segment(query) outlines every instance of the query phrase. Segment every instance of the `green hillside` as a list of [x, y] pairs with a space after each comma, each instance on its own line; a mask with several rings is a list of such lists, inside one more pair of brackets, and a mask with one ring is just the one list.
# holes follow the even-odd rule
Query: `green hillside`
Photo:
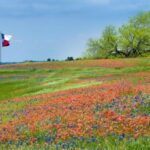
[[131, 75], [133, 74], [143, 72], [150, 73], [150, 58], [138, 58], [134, 59], [126, 59], [120, 60], [122, 59], [110, 60], [88, 60], [68, 62], [56, 62], [34, 63], [28, 63], [13, 65], [0, 65], [0, 92], [1, 90], [0, 98], [1, 100], [13, 98], [18, 97], [48, 93], [65, 90], [68, 89], [81, 87], [100, 84], [100, 83], [107, 82], [120, 78], [128, 78], [134, 81], [143, 80], [141, 79], [145, 77], [135, 77]]

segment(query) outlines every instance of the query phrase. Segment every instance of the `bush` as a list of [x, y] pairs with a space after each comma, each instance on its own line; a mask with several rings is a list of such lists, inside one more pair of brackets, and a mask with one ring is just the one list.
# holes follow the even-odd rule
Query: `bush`
[[67, 56], [66, 61], [73, 61], [75, 59], [72, 57], [68, 57]]

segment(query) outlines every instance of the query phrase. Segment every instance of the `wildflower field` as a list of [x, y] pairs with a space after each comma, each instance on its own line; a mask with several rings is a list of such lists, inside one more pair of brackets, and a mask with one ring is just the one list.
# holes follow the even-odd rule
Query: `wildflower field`
[[26, 63], [10, 65], [0, 65], [0, 149], [9, 150], [15, 149], [26, 150], [43, 150], [47, 149], [54, 150], [60, 150], [64, 149], [73, 150], [104, 150], [146, 150], [150, 149], [150, 58], [136, 58], [132, 59], [120, 59], [86, 60], [82, 60], [67, 62], [52, 62], [30, 63]]

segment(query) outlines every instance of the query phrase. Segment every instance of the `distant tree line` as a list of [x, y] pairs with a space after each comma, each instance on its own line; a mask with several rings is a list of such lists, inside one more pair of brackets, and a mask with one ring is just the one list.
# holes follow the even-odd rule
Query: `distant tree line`
[[110, 25], [105, 28], [103, 32], [101, 37], [97, 39], [89, 39], [87, 46], [87, 49], [85, 53], [85, 57], [90, 58], [107, 58], [115, 56], [126, 57], [136, 57], [143, 54], [144, 53], [150, 52], [150, 11], [146, 12], [140, 13], [139, 14], [129, 19], [127, 23], [116, 29], [114, 26]]
[[49, 62], [54, 61], [52, 62], [57, 61], [59, 61], [54, 59], [48, 58], [47, 61]]
[[[71, 56], [69, 56], [63, 61], [74, 61], [81, 60], [83, 59], [79, 57], [75, 58]], [[51, 61], [55, 62], [53, 61], [59, 61], [59, 60], [48, 58], [47, 59], [48, 62], [53, 62]]]

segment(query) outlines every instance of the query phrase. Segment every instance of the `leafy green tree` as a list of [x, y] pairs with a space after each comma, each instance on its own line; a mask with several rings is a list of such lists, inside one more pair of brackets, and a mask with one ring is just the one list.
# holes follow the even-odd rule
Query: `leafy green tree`
[[107, 26], [104, 30], [102, 34], [102, 37], [99, 39], [90, 39], [88, 42], [88, 48], [86, 52], [86, 54], [88, 57], [95, 58], [108, 58], [114, 50], [115, 52], [116, 50], [118, 45], [117, 43], [118, 37], [117, 39], [117, 34], [116, 30], [114, 26]]
[[86, 51], [85, 56], [89, 58], [100, 58], [99, 54], [101, 50], [101, 46], [100, 41], [99, 39], [89, 39], [87, 44], [88, 46], [88, 47]]
[[118, 45], [118, 37], [117, 32], [115, 28], [116, 27], [109, 25], [111, 26], [107, 26], [104, 30], [102, 34], [102, 36], [100, 40], [101, 45], [101, 49], [100, 53], [101, 51], [101, 56], [105, 58], [107, 58], [111, 56], [114, 51], [117, 51]]
[[107, 58], [115, 54], [116, 55], [121, 55], [125, 57], [135, 57], [141, 55], [146, 52], [150, 51], [150, 11], [148, 12], [140, 13], [130, 19], [129, 19], [128, 23], [125, 24], [120, 27], [117, 32], [114, 26], [107, 26], [104, 30], [101, 37], [98, 39], [90, 39], [88, 42], [88, 47], [86, 53], [87, 57], [98, 58]]
[[122, 54], [124, 54], [124, 56], [129, 57], [137, 56], [142, 55], [145, 51], [150, 50], [150, 12], [146, 13], [141, 13], [138, 15], [130, 19], [128, 24], [122, 26], [119, 30], [119, 35], [120, 33], [119, 40], [119, 44]]

